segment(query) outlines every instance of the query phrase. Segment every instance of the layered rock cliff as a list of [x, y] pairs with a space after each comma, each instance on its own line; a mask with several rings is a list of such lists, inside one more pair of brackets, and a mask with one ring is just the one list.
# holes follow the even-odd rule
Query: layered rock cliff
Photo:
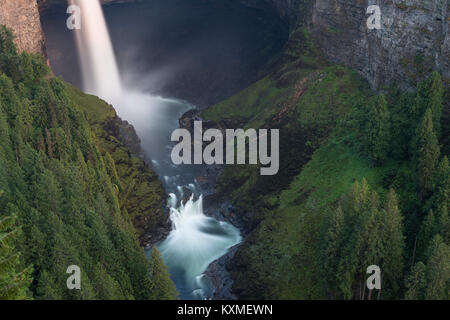
[[5, 25], [11, 29], [16, 36], [16, 44], [19, 50], [20, 51], [24, 51], [43, 54], [45, 57], [45, 40], [41, 25], [40, 16], [36, 0], [0, 0], [0, 25]]
[[[351, 0], [316, 0], [314, 5], [312, 19], [312, 29], [314, 37], [324, 53], [331, 61], [343, 63], [355, 69], [376, 89], [388, 84], [396, 83], [404, 89], [412, 88], [433, 70], [439, 70], [446, 79], [450, 77], [449, 63], [450, 59], [450, 39], [448, 31], [449, 0], [380, 0], [376, 1], [372, 0], [355, 1]], [[368, 30], [366, 23], [369, 16], [366, 12], [368, 5], [379, 4], [381, 11], [381, 30]]]
[[[241, 0], [247, 5], [255, 7], [269, 7], [279, 13], [283, 17], [289, 20], [292, 29], [296, 28], [298, 23], [308, 27], [311, 31], [316, 42], [327, 58], [333, 62], [342, 63], [358, 71], [363, 77], [367, 79], [373, 89], [378, 89], [385, 85], [395, 83], [405, 90], [415, 88], [416, 84], [434, 70], [441, 72], [445, 78], [450, 78], [450, 38], [448, 30], [449, 12], [449, 0], [443, 0], [291, 0]], [[369, 16], [366, 12], [369, 5], [378, 5], [381, 10], [381, 22], [382, 26], [380, 30], [369, 30], [366, 23]]]

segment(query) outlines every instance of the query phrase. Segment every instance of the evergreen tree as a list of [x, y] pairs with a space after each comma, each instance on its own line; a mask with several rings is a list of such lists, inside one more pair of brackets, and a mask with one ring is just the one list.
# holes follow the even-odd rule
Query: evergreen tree
[[359, 298], [363, 300], [367, 299], [369, 300], [373, 299], [373, 290], [369, 290], [366, 296], [366, 285], [365, 281], [367, 277], [366, 271], [368, 266], [375, 265], [380, 266], [383, 273], [383, 255], [386, 251], [385, 244], [383, 237], [382, 211], [380, 209], [379, 204], [378, 193], [372, 191], [368, 200], [371, 208], [366, 212], [367, 216], [362, 229], [358, 260], [358, 271], [357, 276], [360, 280], [360, 286], [362, 289], [362, 294]]
[[5, 113], [6, 113], [8, 123], [11, 128], [14, 128], [16, 119], [20, 109], [20, 101], [15, 91], [14, 84], [11, 79], [4, 74], [0, 74], [0, 100]]
[[426, 267], [421, 261], [415, 264], [407, 278], [405, 282], [405, 286], [407, 290], [405, 297], [406, 300], [418, 300], [423, 299], [424, 295], [424, 291], [426, 287], [426, 277], [425, 279], [426, 271]]
[[[43, 59], [23, 53], [18, 57], [10, 32], [0, 28], [0, 190], [5, 190], [5, 196], [0, 198], [0, 212], [5, 212], [6, 218], [0, 215], [0, 298], [26, 298], [28, 285], [31, 297], [37, 299], [142, 299], [171, 297], [172, 291], [152, 290], [153, 282], [149, 275], [149, 264], [139, 243], [129, 215], [119, 205], [119, 193], [116, 186], [120, 186], [122, 178], [137, 168], [126, 151], [120, 155], [125, 162], [123, 166], [127, 171], [120, 176], [114, 167], [115, 159], [106, 152], [119, 146], [117, 141], [107, 140], [109, 136], [103, 129], [92, 131], [79, 100], [88, 98], [57, 78], [45, 78], [48, 70]], [[82, 290], [66, 290], [67, 266], [75, 264], [81, 267]], [[161, 265], [152, 272], [160, 288], [173, 287], [165, 267]], [[93, 108], [98, 108], [98, 113], [110, 114], [110, 108], [99, 100], [93, 102]], [[24, 232], [19, 236], [19, 230], [12, 225], [15, 215]], [[33, 265], [30, 278], [27, 269], [23, 272], [23, 265]], [[128, 198], [137, 201], [131, 193]]]
[[9, 138], [10, 130], [4, 110], [3, 112], [1, 101], [0, 103], [0, 146], [2, 146], [2, 149], [5, 150], [9, 149], [7, 147], [10, 141], [10, 136]]
[[170, 276], [157, 248], [155, 247], [152, 251], [151, 255], [150, 266], [150, 278], [152, 282], [152, 299], [157, 300], [172, 300], [177, 298], [177, 292], [175, 287], [173, 283], [170, 278]]
[[347, 195], [343, 196], [342, 205], [344, 214], [345, 228], [341, 241], [344, 245], [339, 255], [340, 259], [337, 275], [339, 282], [339, 287], [345, 299], [366, 299], [366, 288], [365, 284], [367, 267], [371, 265], [380, 265], [380, 255], [383, 251], [381, 238], [381, 216], [379, 210], [379, 201], [378, 196], [375, 192], [371, 190], [366, 180], [365, 179], [360, 183], [355, 181]]
[[414, 107], [415, 93], [414, 95], [408, 92], [404, 92], [396, 88], [389, 96], [389, 105], [391, 129], [391, 135], [389, 143], [389, 155], [396, 160], [408, 160], [411, 152], [411, 141], [414, 136], [418, 121], [415, 120]]
[[382, 163], [386, 159], [390, 136], [390, 116], [387, 107], [387, 102], [385, 96], [380, 94], [370, 100], [366, 108], [363, 108], [363, 111], [361, 123], [363, 135], [362, 136], [362, 144], [366, 153], [371, 161], [373, 165]]
[[54, 274], [46, 270], [42, 270], [37, 279], [38, 284], [36, 289], [35, 298], [42, 300], [55, 300], [62, 299], [63, 295], [61, 285], [58, 285]]
[[450, 170], [449, 161], [447, 157], [448, 156], [444, 156], [437, 167], [434, 179], [435, 183], [435, 196], [436, 194], [435, 200], [437, 203], [437, 208], [444, 206], [449, 206], [450, 202]]
[[382, 261], [381, 265], [383, 276], [383, 287], [387, 289], [383, 291], [387, 293], [383, 296], [395, 299], [400, 289], [399, 283], [403, 272], [403, 251], [404, 247], [403, 224], [403, 218], [399, 208], [398, 199], [395, 190], [391, 189], [387, 195], [384, 205], [382, 227], [383, 225], [383, 232], [382, 237], [384, 245], [383, 246], [384, 250], [382, 254]]
[[431, 201], [437, 213], [437, 228], [443, 239], [446, 244], [450, 244], [450, 218], [448, 214], [448, 208], [450, 205], [450, 168], [448, 158], [445, 156], [440, 162], [436, 170], [435, 179], [434, 178], [435, 183], [434, 194]]
[[444, 300], [449, 299], [450, 272], [450, 247], [443, 242], [441, 236], [435, 236], [429, 249], [429, 256], [427, 264], [426, 273], [427, 287], [425, 293], [425, 298], [433, 300]]
[[421, 123], [417, 129], [416, 138], [416, 157], [419, 181], [419, 184], [422, 196], [433, 189], [433, 180], [436, 167], [438, 163], [440, 151], [437, 138], [433, 129], [433, 122], [431, 109], [427, 109]]
[[438, 233], [438, 228], [439, 226], [434, 214], [433, 210], [430, 210], [422, 223], [418, 237], [417, 252], [418, 257], [422, 258], [425, 253], [426, 248], [427, 249], [435, 235]]
[[438, 222], [438, 227], [439, 233], [442, 237], [444, 242], [448, 245], [450, 244], [450, 217], [449, 217], [447, 205], [443, 205], [445, 206], [440, 207], [439, 211]]
[[0, 216], [0, 300], [25, 299], [28, 295], [28, 288], [31, 282], [30, 273], [29, 269], [22, 270], [21, 266], [20, 259], [20, 254], [15, 250], [14, 243], [19, 235], [20, 229], [14, 226], [16, 220], [16, 216]]
[[19, 58], [17, 54], [17, 48], [14, 42], [14, 36], [11, 30], [2, 25], [0, 27], [0, 70], [8, 76], [15, 80], [19, 80]]
[[437, 137], [441, 136], [440, 135], [441, 127], [441, 120], [443, 104], [443, 92], [444, 94], [442, 79], [439, 73], [435, 71], [424, 81], [419, 85], [417, 93], [416, 102], [416, 112], [419, 118], [429, 109], [431, 110], [433, 122], [433, 126]]
[[116, 168], [115, 163], [113, 159], [110, 154], [110, 153], [107, 152], [104, 157], [105, 161], [106, 171], [107, 169], [108, 174], [110, 177], [112, 183], [118, 188], [120, 187], [120, 180], [119, 180]]
[[337, 279], [337, 272], [340, 259], [340, 242], [343, 236], [344, 222], [344, 215], [341, 207], [339, 206], [337, 210], [334, 213], [332, 219], [332, 224], [328, 230], [325, 241], [324, 260], [323, 264], [324, 268], [324, 276], [327, 286], [327, 290], [331, 295], [333, 299], [337, 299], [338, 287], [339, 279]]
[[382, 207], [377, 193], [371, 190], [366, 180], [364, 178], [361, 183], [356, 182], [342, 200], [342, 213], [339, 209], [327, 234], [324, 255], [324, 272], [328, 288], [331, 292], [336, 291], [334, 296], [349, 299], [373, 299], [374, 297], [371, 291], [367, 292], [365, 283], [367, 276], [366, 271], [369, 266], [376, 265], [381, 268], [382, 276], [382, 291], [377, 292], [377, 298], [384, 297], [389, 298], [396, 297], [400, 289], [399, 283], [403, 270], [403, 250], [404, 246], [403, 225], [403, 219], [399, 208], [397, 196], [391, 188]]

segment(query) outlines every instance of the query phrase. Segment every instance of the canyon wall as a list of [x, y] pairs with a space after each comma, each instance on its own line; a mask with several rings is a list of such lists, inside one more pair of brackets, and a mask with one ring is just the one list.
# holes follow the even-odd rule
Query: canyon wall
[[39, 53], [45, 55], [45, 38], [42, 30], [39, 12], [37, 2], [36, 0], [0, 0], [0, 25], [5, 25], [13, 30], [13, 31], [16, 36], [16, 44], [20, 52], [21, 51], [26, 51], [34, 53]]
[[[448, 31], [449, 0], [271, 0], [239, 0], [247, 6], [267, 10], [274, 10], [294, 28], [298, 22], [303, 23], [311, 30], [316, 42], [328, 59], [334, 62], [342, 63], [357, 70], [370, 84], [375, 89], [395, 82], [404, 89], [414, 88], [418, 80], [429, 74], [431, 70], [439, 70], [446, 78], [450, 78], [450, 39]], [[65, 4], [66, 0], [0, 0], [0, 23], [5, 24], [12, 28], [16, 34], [19, 49], [34, 52], [44, 52], [44, 38], [41, 27], [36, 1], [43, 11], [48, 5]], [[366, 12], [367, 7], [373, 4], [380, 5], [382, 16], [382, 30], [368, 30], [366, 23], [368, 16]], [[145, 1], [146, 0], [101, 0], [105, 3]]]
[[[293, 30], [300, 24], [307, 27], [312, 33], [316, 43], [327, 58], [333, 62], [342, 63], [358, 71], [370, 84], [374, 90], [395, 83], [406, 90], [415, 88], [417, 83], [434, 70], [441, 72], [446, 79], [450, 78], [450, 38], [448, 30], [450, 0], [444, 0], [261, 0], [239, 0], [248, 6], [260, 8], [269, 8], [277, 11], [279, 15], [289, 21]], [[380, 30], [370, 30], [366, 27], [369, 16], [366, 12], [369, 5], [378, 5], [381, 10], [381, 20], [382, 26]]]
[[[449, 66], [450, 56], [450, 39], [448, 31], [449, 0], [316, 0], [313, 9], [311, 27], [314, 37], [324, 53], [331, 61], [343, 63], [357, 70], [370, 84], [375, 89], [395, 82], [404, 89], [410, 89], [415, 87], [417, 82], [434, 70], [440, 71], [446, 78], [450, 78]], [[368, 30], [366, 23], [369, 16], [366, 12], [368, 5], [379, 4], [381, 11], [381, 30]]]

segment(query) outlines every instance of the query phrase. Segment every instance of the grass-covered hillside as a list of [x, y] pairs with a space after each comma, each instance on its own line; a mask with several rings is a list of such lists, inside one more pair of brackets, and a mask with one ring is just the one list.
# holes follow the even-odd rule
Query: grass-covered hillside
[[[245, 122], [247, 128], [280, 128], [280, 170], [277, 176], [260, 176], [258, 168], [249, 166], [227, 166], [219, 178], [219, 194], [231, 200], [248, 236], [228, 266], [234, 281], [233, 289], [240, 298], [269, 299], [448, 299], [450, 284], [450, 221], [448, 215], [450, 180], [448, 135], [449, 129], [448, 81], [436, 73], [430, 73], [429, 79], [418, 85], [418, 92], [406, 93], [391, 87], [374, 93], [355, 72], [342, 66], [328, 64], [321, 57], [305, 29], [300, 28], [292, 33], [284, 54], [271, 74], [231, 98], [204, 111], [202, 115], [207, 120], [238, 119]], [[366, 290], [367, 267], [378, 264], [382, 272], [382, 290], [373, 293]]]
[[[102, 124], [116, 118], [114, 110], [101, 100], [84, 94], [60, 80], [52, 76], [42, 57], [25, 53], [18, 54], [10, 32], [4, 26], [0, 30], [0, 299], [169, 299], [175, 297], [175, 289], [157, 251], [153, 253], [151, 261], [147, 261], [138, 241], [138, 233], [132, 223], [137, 216], [145, 217], [149, 226], [162, 224], [161, 204], [164, 196], [162, 188], [155, 174], [147, 168], [139, 158], [133, 157], [124, 145]], [[66, 283], [68, 278], [67, 267], [77, 265], [81, 270], [81, 290], [68, 290]]]

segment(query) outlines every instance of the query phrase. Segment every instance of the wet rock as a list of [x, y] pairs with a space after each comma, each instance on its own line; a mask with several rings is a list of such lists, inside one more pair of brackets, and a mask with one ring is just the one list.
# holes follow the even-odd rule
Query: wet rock
[[141, 245], [146, 248], [152, 247], [154, 245], [162, 241], [167, 238], [171, 231], [171, 224], [168, 220], [166, 226], [158, 228], [155, 232], [149, 233], [145, 233], [140, 239]]
[[143, 159], [144, 157], [144, 152], [141, 146], [141, 141], [136, 132], [135, 128], [127, 121], [119, 119], [117, 119], [118, 123], [120, 141], [126, 145], [133, 155], [136, 155]]
[[205, 273], [205, 276], [215, 289], [213, 299], [218, 300], [237, 300], [237, 297], [233, 293], [232, 289], [233, 285], [233, 281], [231, 278], [226, 266], [228, 263], [235, 255], [239, 245], [237, 245], [230, 249], [228, 253], [219, 259], [215, 261], [210, 265]]
[[194, 121], [200, 121], [202, 120], [200, 116], [201, 111], [196, 109], [192, 109], [183, 114], [181, 118], [179, 120], [179, 127], [183, 129], [185, 129], [192, 133], [193, 131]]
[[184, 205], [189, 201], [193, 194], [193, 191], [190, 189], [186, 187], [184, 187], [183, 186], [182, 191], [181, 203]]

